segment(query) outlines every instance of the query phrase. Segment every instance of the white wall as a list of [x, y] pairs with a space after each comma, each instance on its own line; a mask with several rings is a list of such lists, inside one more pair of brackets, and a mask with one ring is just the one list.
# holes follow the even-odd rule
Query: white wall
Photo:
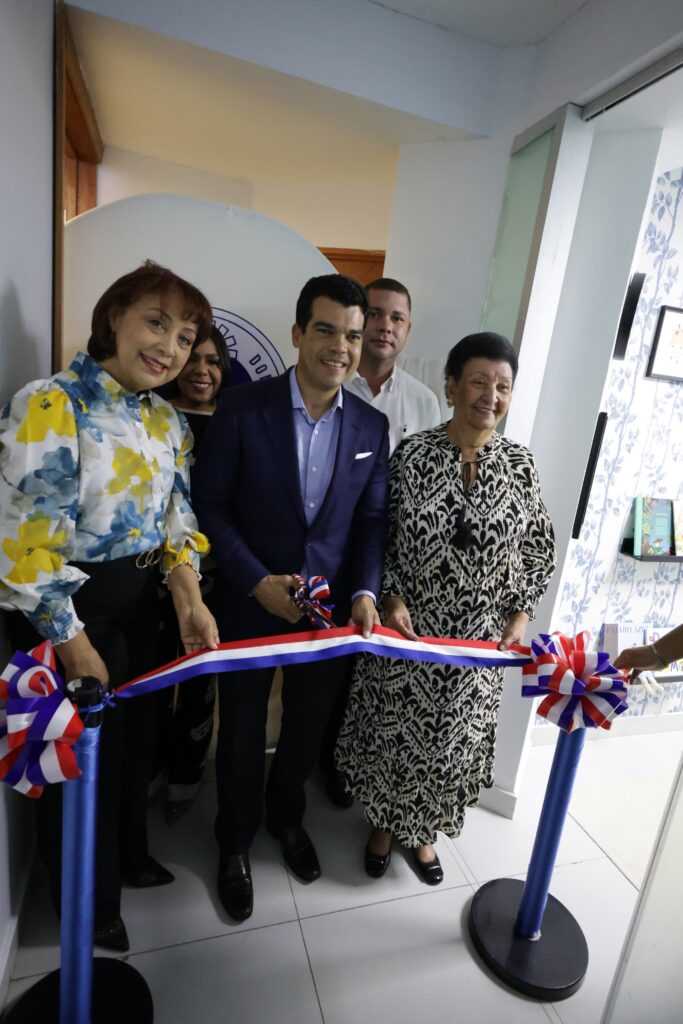
[[500, 64], [492, 106], [492, 135], [488, 138], [439, 143], [409, 144], [400, 146], [385, 272], [406, 283], [411, 292], [418, 326], [411, 341], [411, 356], [443, 357], [460, 337], [479, 329], [507, 175], [514, 125], [527, 89], [533, 58], [531, 47], [505, 51]]
[[324, 182], [316, 181], [296, 183], [290, 182], [254, 181], [252, 208], [287, 225], [319, 247], [342, 247], [368, 249], [387, 249], [392, 202], [393, 182], [379, 183], [375, 180], [366, 182]]
[[391, 211], [393, 180], [381, 183], [375, 170], [370, 181], [340, 180], [334, 182], [308, 181], [249, 180], [225, 177], [194, 168], [112, 147], [106, 147], [102, 163], [98, 169], [98, 206], [135, 195], [154, 193], [178, 194], [254, 210], [285, 224], [317, 246], [386, 249]]
[[[52, 56], [52, 0], [4, 0], [0, 5], [0, 94], [12, 101], [0, 103], [0, 137], [4, 141], [0, 166], [0, 374], [0, 402], [4, 402], [25, 380], [50, 373], [52, 266]], [[0, 785], [0, 1007], [3, 1002], [16, 934], [17, 917], [25, 883], [26, 856], [22, 850], [22, 818], [29, 810], [27, 801]], [[6, 657], [6, 644], [0, 623], [0, 658]]]
[[75, 0], [73, 5], [146, 28], [392, 107], [476, 133], [488, 132], [501, 50], [497, 47], [362, 0], [345, 0], [335, 3], [318, 0], [230, 0], [190, 4], [183, 0]]
[[50, 373], [52, 261], [52, 0], [4, 0], [0, 6], [0, 94], [5, 95], [0, 110], [0, 137], [3, 142], [0, 162], [0, 393], [2, 405], [21, 383]]
[[479, 329], [504, 189], [511, 141], [509, 135], [490, 139], [402, 145], [400, 149], [384, 273], [406, 283], [412, 294], [417, 328], [411, 341], [411, 355], [443, 358], [459, 338]]
[[179, 194], [249, 208], [252, 202], [252, 183], [241, 179], [225, 177], [191, 167], [108, 146], [104, 150], [103, 160], [98, 169], [97, 200], [99, 205], [136, 195], [150, 193], [162, 193]]
[[610, 0], [590, 0], [538, 45], [535, 67], [526, 105], [520, 123], [520, 129], [531, 125], [551, 111], [569, 102], [584, 104], [683, 44], [683, 17], [680, 0]]

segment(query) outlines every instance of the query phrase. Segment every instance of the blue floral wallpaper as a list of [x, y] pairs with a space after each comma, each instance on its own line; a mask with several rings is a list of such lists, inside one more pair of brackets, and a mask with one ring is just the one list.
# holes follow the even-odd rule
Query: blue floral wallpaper
[[[683, 497], [683, 383], [651, 380], [644, 376], [661, 305], [683, 307], [683, 167], [658, 177], [636, 270], [646, 274], [624, 361], [612, 361], [601, 406], [609, 416], [580, 539], [572, 544], [566, 561], [560, 606], [553, 627], [572, 634], [587, 628], [597, 643], [602, 623], [648, 623], [658, 627], [683, 622], [683, 562], [641, 562], [618, 552], [633, 496]], [[668, 684], [663, 697], [647, 698], [640, 687], [631, 691], [629, 715], [683, 712], [683, 684]]]

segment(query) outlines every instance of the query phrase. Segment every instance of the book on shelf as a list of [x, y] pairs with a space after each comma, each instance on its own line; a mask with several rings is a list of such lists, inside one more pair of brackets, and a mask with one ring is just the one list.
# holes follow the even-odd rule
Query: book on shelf
[[673, 501], [674, 537], [674, 551], [677, 556], [683, 557], [683, 499], [678, 499]]
[[610, 657], [611, 662], [623, 650], [628, 647], [641, 646], [646, 642], [645, 637], [652, 628], [650, 624], [627, 623], [603, 623], [600, 633], [597, 649], [606, 652]]
[[658, 557], [671, 555], [673, 551], [673, 503], [671, 499], [648, 497], [635, 497], [633, 504], [634, 522], [633, 553], [635, 557], [645, 556]]

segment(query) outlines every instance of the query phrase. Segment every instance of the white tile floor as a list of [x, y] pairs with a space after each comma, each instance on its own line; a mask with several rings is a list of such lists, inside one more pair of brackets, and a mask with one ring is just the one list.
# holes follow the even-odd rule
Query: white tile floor
[[[192, 812], [172, 828], [167, 828], [158, 805], [151, 809], [151, 849], [177, 875], [174, 885], [155, 890], [125, 892], [122, 911], [132, 943], [128, 961], [143, 974], [153, 994], [156, 1024], [217, 1024], [230, 1020], [231, 1024], [408, 1024], [433, 1019], [481, 1024], [598, 1024], [637, 894], [634, 887], [570, 817], [566, 823], [551, 890], [582, 924], [591, 957], [585, 982], [573, 997], [553, 1005], [537, 1003], [507, 990], [483, 968], [473, 954], [466, 924], [469, 901], [481, 882], [501, 876], [524, 876], [552, 756], [550, 746], [533, 749], [515, 818], [512, 822], [479, 808], [469, 811], [463, 835], [455, 842], [442, 838], [437, 847], [445, 869], [445, 883], [433, 890], [421, 884], [403, 853], [396, 850], [385, 878], [371, 881], [362, 870], [362, 852], [367, 830], [359, 808], [341, 812], [328, 804], [317, 781], [311, 782], [306, 823], [318, 849], [324, 876], [311, 886], [302, 884], [284, 868], [276, 842], [260, 833], [252, 853], [256, 906], [251, 920], [236, 926], [223, 913], [215, 892], [216, 852], [212, 836], [215, 788], [206, 782]], [[586, 744], [579, 777], [651, 771], [653, 760], [674, 772], [683, 743], [683, 732], [654, 737], [612, 738]], [[30, 897], [9, 995], [10, 1002], [58, 962], [57, 928], [46, 908], [45, 885], [38, 872]]]

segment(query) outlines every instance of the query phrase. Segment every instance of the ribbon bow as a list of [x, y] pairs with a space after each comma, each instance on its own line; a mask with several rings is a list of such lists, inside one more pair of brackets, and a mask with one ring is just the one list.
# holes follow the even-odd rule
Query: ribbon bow
[[321, 602], [331, 597], [329, 584], [324, 576], [310, 576], [307, 581], [300, 575], [295, 573], [291, 575], [295, 582], [294, 602], [308, 617], [314, 627], [320, 629], [333, 628], [332, 614], [335, 604], [325, 604]]
[[56, 666], [52, 645], [47, 640], [28, 653], [16, 652], [0, 677], [0, 780], [29, 797], [40, 797], [45, 784], [60, 782], [77, 777], [80, 773], [73, 748], [84, 727], [77, 711], [61, 691], [62, 682], [55, 670]]
[[545, 696], [536, 712], [570, 733], [574, 728], [589, 727], [611, 728], [611, 719], [626, 710], [626, 677], [610, 663], [608, 653], [587, 651], [590, 633], [581, 631], [573, 640], [560, 633], [542, 634], [531, 641], [532, 663], [523, 666], [523, 678], [522, 695], [528, 697]]

